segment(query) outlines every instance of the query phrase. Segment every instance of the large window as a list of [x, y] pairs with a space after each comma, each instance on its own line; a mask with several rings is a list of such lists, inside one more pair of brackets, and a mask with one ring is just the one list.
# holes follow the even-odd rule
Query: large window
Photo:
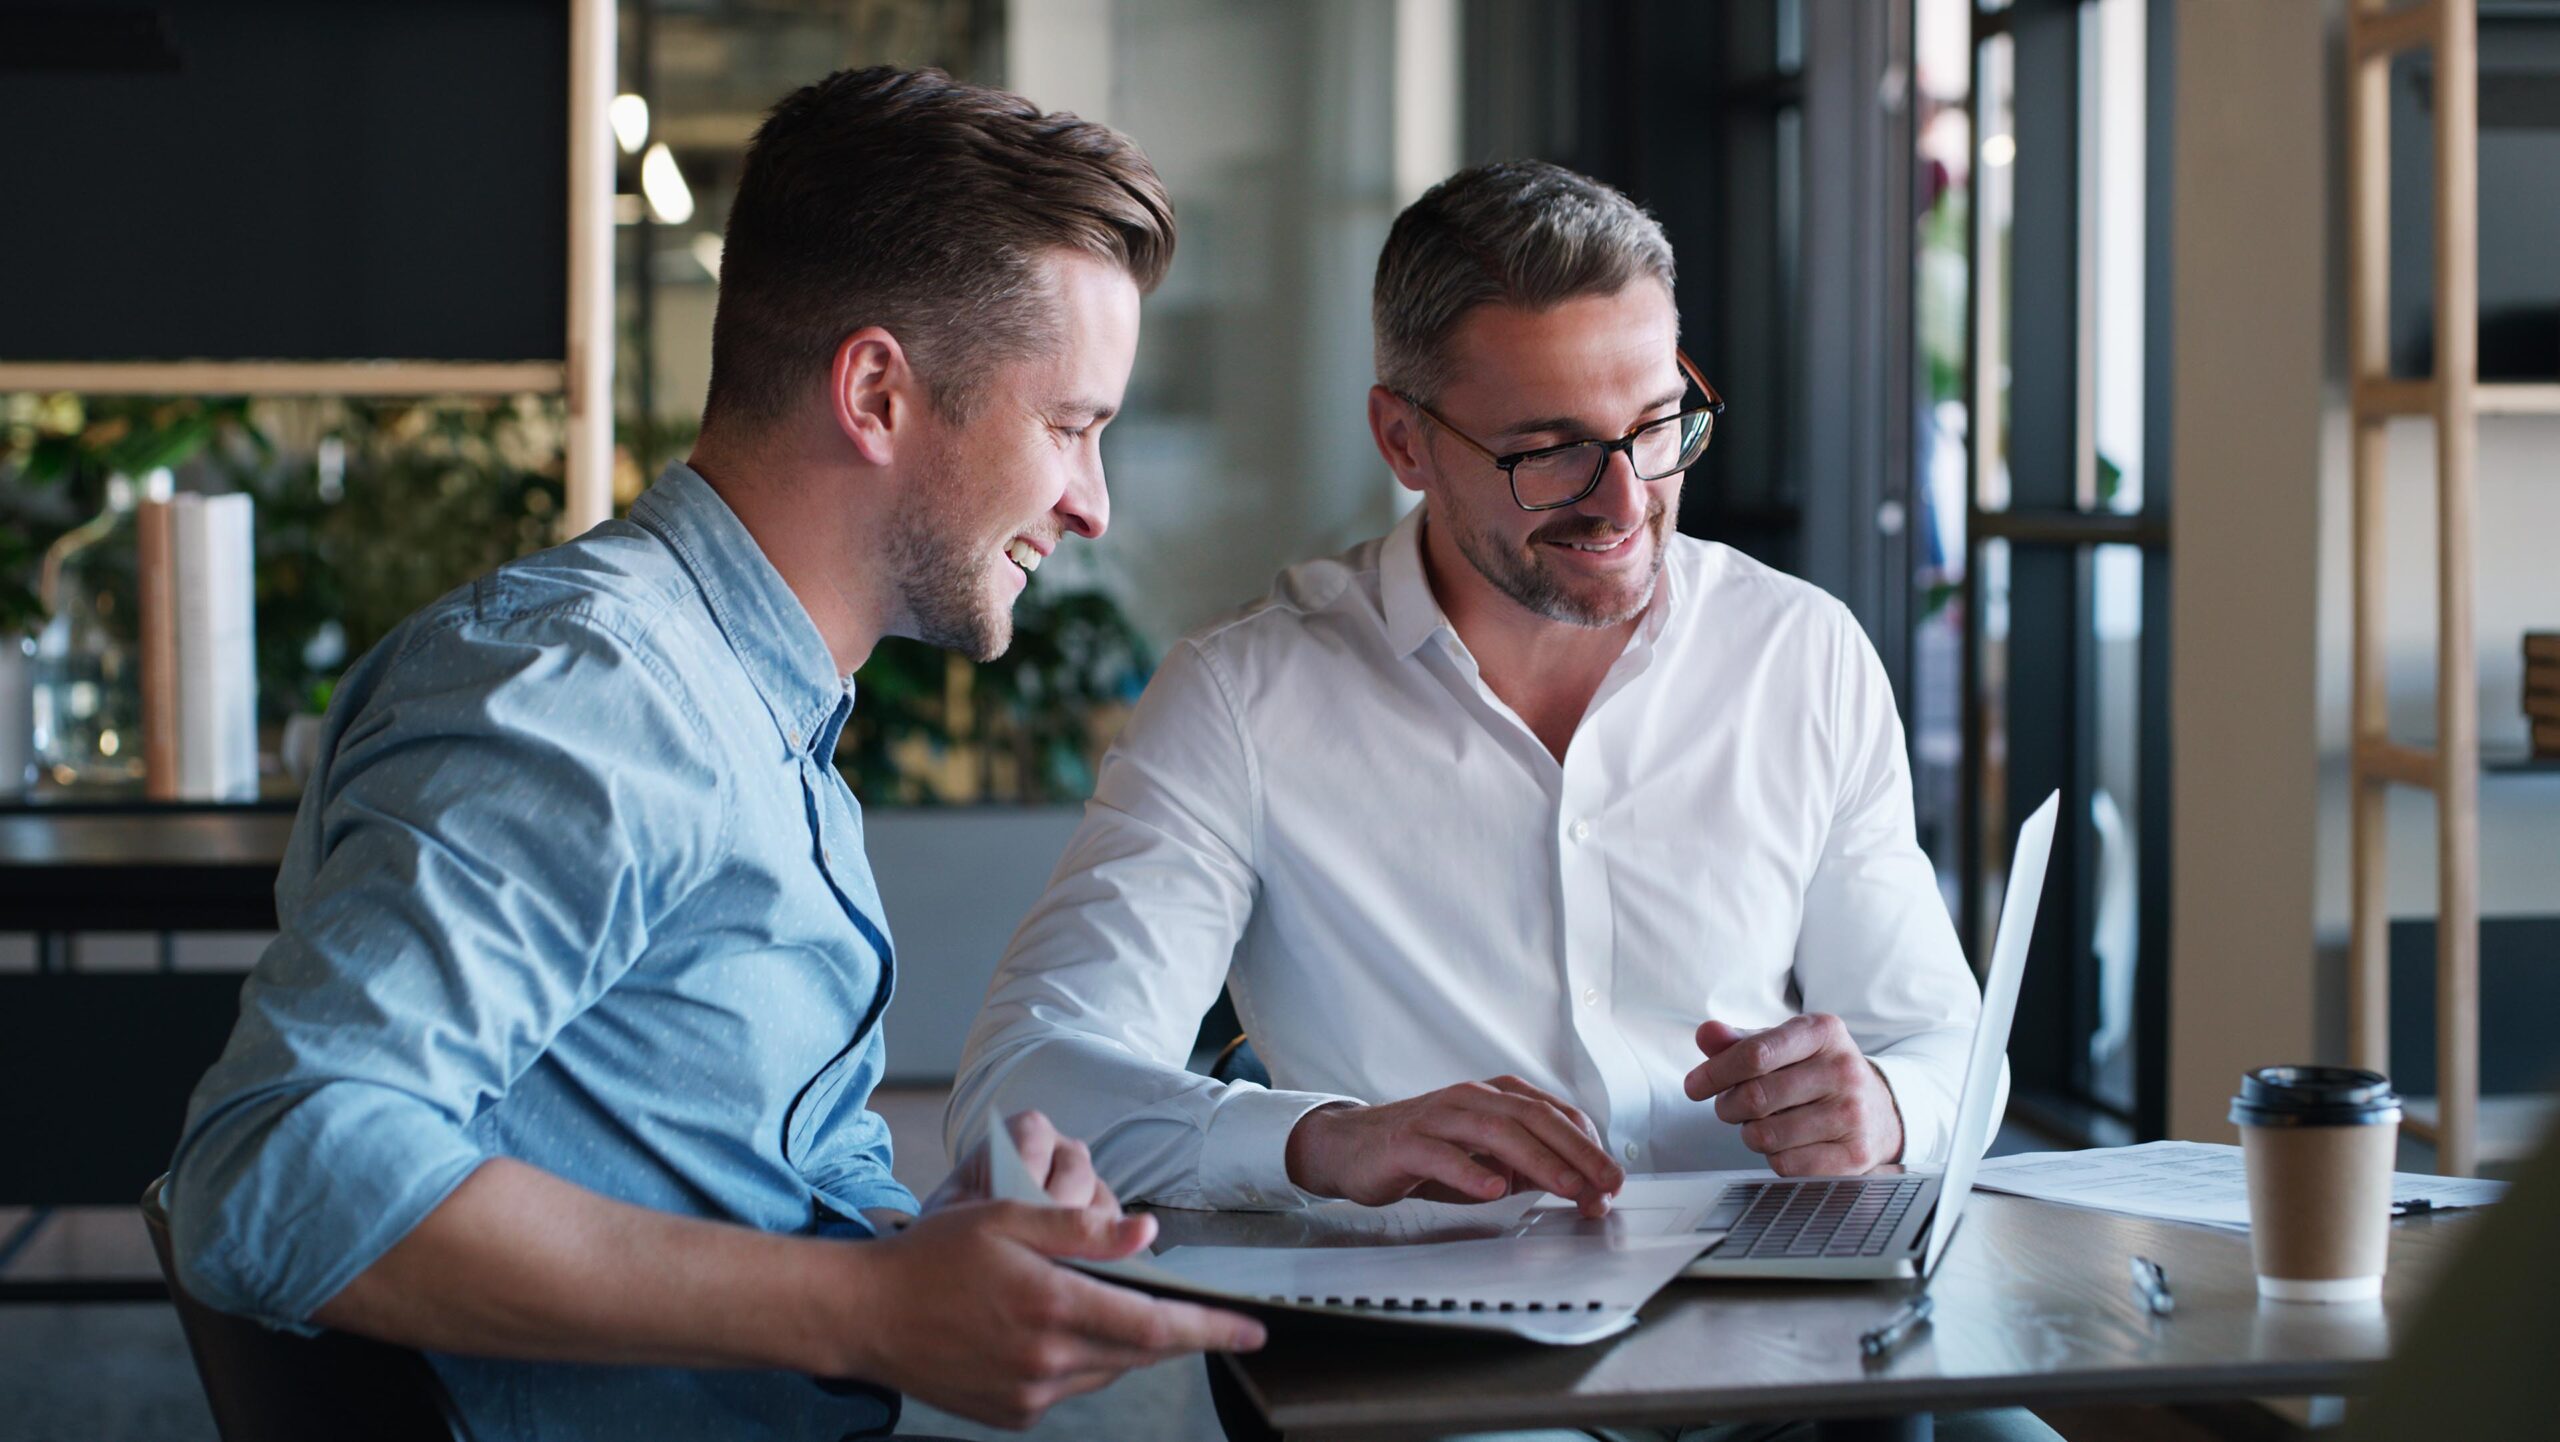
[[1914, 335], [1923, 400], [1916, 461], [1922, 529], [1913, 571], [1913, 756], [1920, 825], [1972, 952], [1987, 955], [2016, 826], [2052, 790], [2065, 807], [2011, 1051], [2020, 1107], [2051, 1127], [2101, 1140], [2159, 1134], [2165, 1118], [2166, 696], [2166, 35], [2170, 6], [2153, 0], [1918, 0]]

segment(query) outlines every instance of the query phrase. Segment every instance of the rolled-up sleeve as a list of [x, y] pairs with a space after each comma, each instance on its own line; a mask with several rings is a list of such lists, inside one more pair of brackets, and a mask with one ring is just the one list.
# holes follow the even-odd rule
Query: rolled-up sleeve
[[360, 664], [342, 690], [277, 889], [281, 932], [248, 978], [230, 1043], [194, 1093], [167, 1189], [178, 1265], [186, 1287], [213, 1306], [296, 1328], [434, 1210], [485, 1158], [470, 1125], [644, 950], [652, 918], [707, 873], [727, 839], [719, 773], [703, 763], [703, 723], [652, 661], [589, 616], [482, 621], [465, 615]]
[[1190, 1207], [1279, 1208], [1307, 1200], [1286, 1176], [1285, 1142], [1300, 1115], [1337, 1097], [1215, 1082], [1184, 1067], [1203, 1014], [1215, 999], [1256, 900], [1257, 778], [1237, 709], [1211, 655], [1189, 640], [1170, 653], [1098, 774], [1096, 793], [1046, 892], [1014, 938], [970, 1036], [946, 1121], [946, 1139], [956, 1157], [983, 1137], [992, 1118], [1034, 1108], [1091, 1145], [1097, 1168], [1123, 1198]]
[[1827, 838], [1805, 896], [1794, 970], [1805, 1010], [1838, 1014], [1888, 1084], [1903, 1121], [1905, 1162], [1941, 1163], [1947, 1156], [1981, 995], [1939, 893], [1930, 861], [1917, 845], [1902, 730], [1881, 662], [1845, 608], [1836, 615], [1837, 664], [1832, 726], [1838, 783]]

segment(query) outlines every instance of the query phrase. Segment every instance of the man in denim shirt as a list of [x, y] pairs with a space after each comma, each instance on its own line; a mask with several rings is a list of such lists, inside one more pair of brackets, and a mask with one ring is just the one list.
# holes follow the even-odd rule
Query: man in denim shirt
[[1174, 245], [1170, 204], [1147, 161], [1116, 133], [931, 73], [839, 73], [784, 100], [756, 136], [730, 219], [701, 443], [620, 520], [463, 587], [407, 621], [347, 675], [277, 884], [281, 934], [248, 981], [231, 1043], [195, 1094], [167, 1193], [184, 1284], [209, 1304], [295, 1329], [341, 1328], [423, 1348], [477, 1438], [842, 1437], [894, 1424], [897, 1391], [1010, 1426], [1135, 1367], [1193, 1350], [1258, 1346], [1255, 1323], [1098, 1284], [1050, 1259], [1130, 1253], [1153, 1224], [1123, 1216], [1082, 1149], [1027, 1112], [1008, 1124], [1058, 1208], [1022, 1208], [974, 1196], [970, 1164], [924, 1208], [892, 1178], [886, 1125], [869, 1109], [895, 967], [853, 797], [830, 764], [859, 665], [882, 635], [912, 635], [985, 660], [1006, 649], [1012, 602], [1063, 535], [1099, 536], [1108, 516], [1096, 434], [1120, 401], [1134, 354], [1140, 295], [1161, 277]]

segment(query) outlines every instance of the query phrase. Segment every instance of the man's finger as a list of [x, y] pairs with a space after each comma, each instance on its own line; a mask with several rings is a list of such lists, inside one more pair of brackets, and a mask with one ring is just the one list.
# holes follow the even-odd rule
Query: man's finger
[[1702, 1023], [1695, 1035], [1696, 1043], [1704, 1056], [1712, 1058], [1743, 1038], [1752, 1034], [1755, 1029], [1739, 1028], [1724, 1022], [1711, 1019]]
[[1534, 1187], [1572, 1198], [1594, 1189], [1594, 1185], [1521, 1119], [1502, 1112], [1453, 1107], [1429, 1116], [1422, 1125], [1424, 1135], [1455, 1144], [1496, 1169], [1506, 1169], [1526, 1179]]
[[1407, 1138], [1397, 1149], [1392, 1160], [1398, 1172], [1419, 1180], [1437, 1182], [1457, 1195], [1480, 1201], [1497, 1200], [1511, 1193], [1509, 1178], [1475, 1160], [1469, 1147], [1428, 1135], [1418, 1135]]
[[1087, 1147], [1077, 1139], [1060, 1137], [1055, 1144], [1044, 1188], [1051, 1200], [1063, 1206], [1082, 1208], [1093, 1204], [1096, 1190], [1100, 1185]]
[[1740, 1039], [1709, 1060], [1706, 1066], [1705, 1088], [1694, 1099], [1702, 1100], [1741, 1082], [1805, 1059], [1819, 1049], [1825, 1036], [1822, 1028], [1809, 1017], [1800, 1016]]
[[1542, 1097], [1535, 1100], [1524, 1097], [1510, 1100], [1508, 1112], [1589, 1185], [1579, 1192], [1559, 1190], [1559, 1194], [1588, 1196], [1614, 1193], [1624, 1183], [1625, 1170], [1610, 1156], [1585, 1118], [1562, 1104]]
[[1151, 1361], [1202, 1351], [1252, 1351], [1262, 1346], [1267, 1336], [1261, 1323], [1242, 1315], [1185, 1302], [1152, 1298], [1133, 1290], [1079, 1275], [1068, 1278], [1068, 1328], [1092, 1342], [1145, 1355]]
[[1856, 1175], [1861, 1171], [1851, 1147], [1837, 1142], [1826, 1142], [1775, 1153], [1768, 1158], [1772, 1170], [1780, 1176], [1795, 1177]]
[[1092, 1209], [996, 1204], [1003, 1208], [1001, 1226], [1009, 1233], [1041, 1253], [1053, 1257], [1092, 1260], [1119, 1260], [1152, 1242], [1157, 1228], [1154, 1216], [1114, 1217]]
[[1855, 1111], [1844, 1098], [1834, 1097], [1788, 1109], [1743, 1125], [1740, 1136], [1751, 1149], [1765, 1155], [1855, 1138]]
[[1825, 1054], [1730, 1086], [1714, 1097], [1714, 1115], [1730, 1123], [1739, 1124], [1770, 1116], [1838, 1093], [1855, 1078], [1846, 1078]]
[[1027, 1110], [1008, 1117], [1004, 1124], [1031, 1178], [1045, 1178], [1050, 1174], [1060, 1134], [1043, 1114], [1035, 1110]]
[[1545, 1103], [1551, 1107], [1578, 1131], [1591, 1139], [1596, 1148], [1603, 1144], [1596, 1126], [1582, 1110], [1565, 1100], [1514, 1076], [1501, 1076], [1493, 1079], [1489, 1084], [1499, 1090], [1518, 1096]]

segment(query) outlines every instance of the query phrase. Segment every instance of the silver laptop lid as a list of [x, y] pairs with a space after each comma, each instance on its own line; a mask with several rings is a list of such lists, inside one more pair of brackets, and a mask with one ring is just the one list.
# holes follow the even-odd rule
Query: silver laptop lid
[[1931, 1276], [1954, 1232], [1980, 1159], [1991, 1140], [1994, 1109], [2001, 1091], [2002, 1071], [2026, 958], [2031, 942], [2058, 815], [2059, 793], [2051, 793], [2022, 826], [2016, 846], [1960, 1099], [1952, 1146], [1922, 1264], [1922, 1277]]

